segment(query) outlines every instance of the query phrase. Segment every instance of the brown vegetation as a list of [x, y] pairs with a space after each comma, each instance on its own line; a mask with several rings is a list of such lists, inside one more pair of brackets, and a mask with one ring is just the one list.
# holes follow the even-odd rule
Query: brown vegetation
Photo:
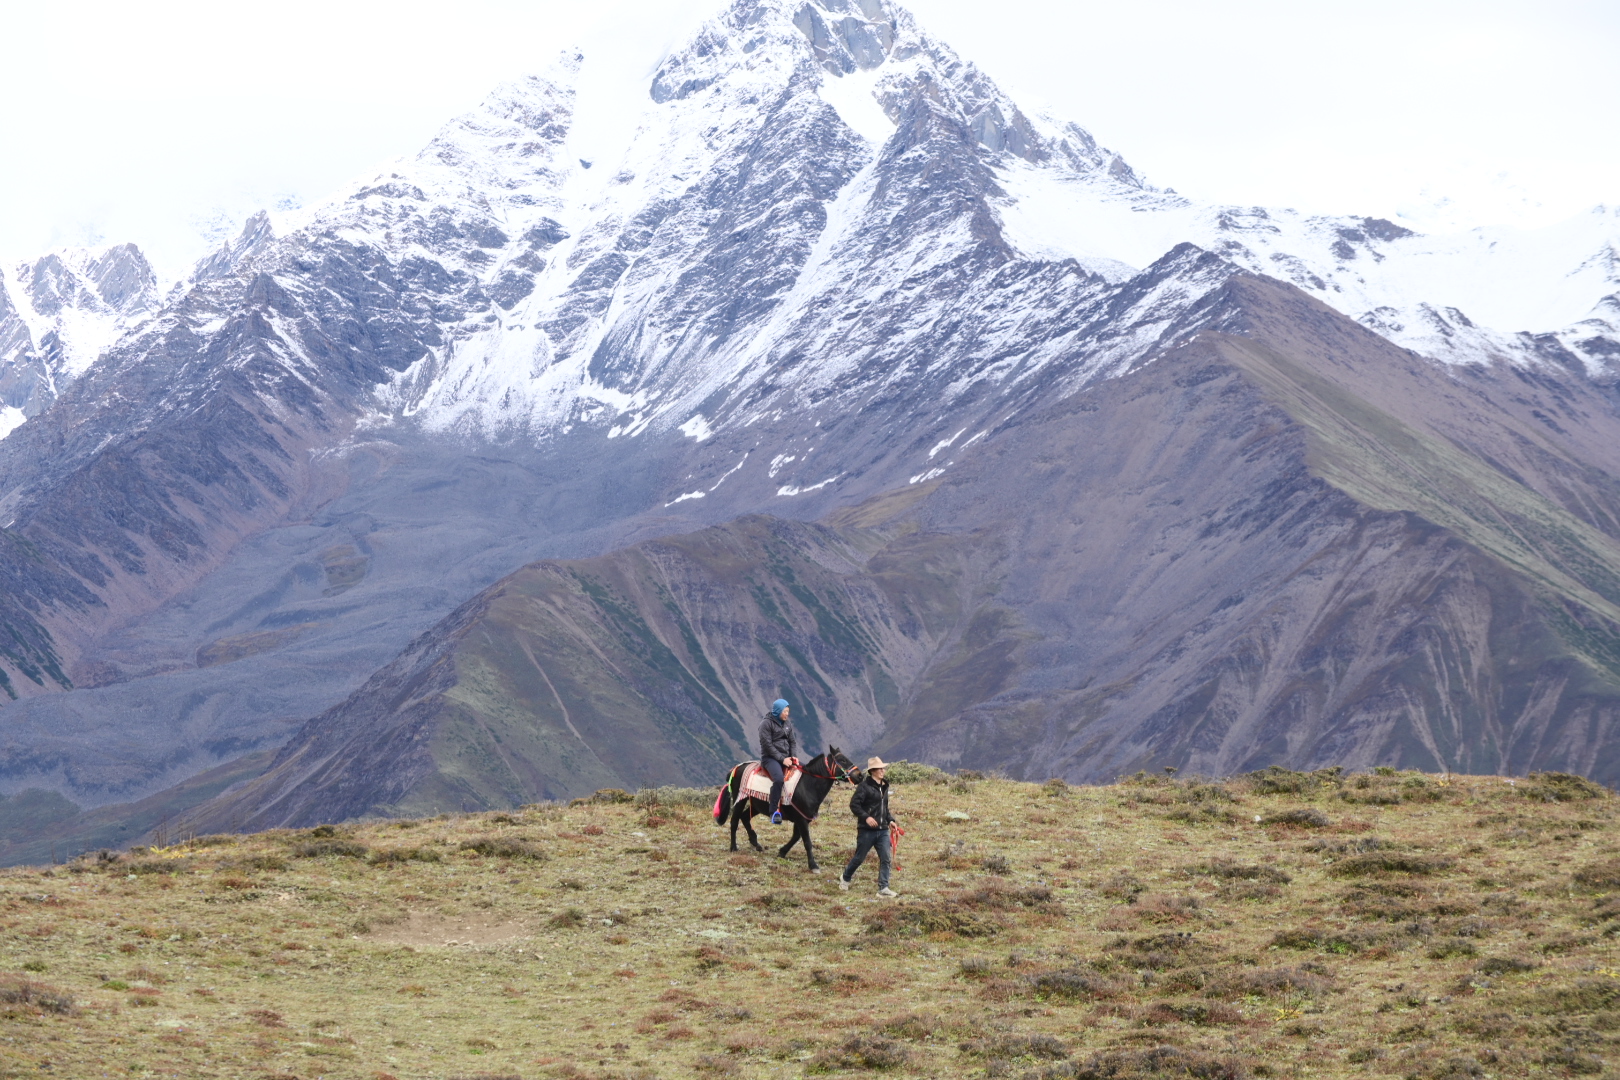
[[[956, 779], [923, 770], [894, 796], [908, 832], [892, 902], [875, 898], [874, 866], [864, 867], [849, 894], [795, 862], [728, 851], [695, 798], [601, 794], [578, 805], [230, 837], [0, 873], [0, 1074], [69, 1076], [169, 1072], [196, 1076], [576, 1080], [819, 1075], [1121, 1080], [1347, 1077], [1572, 1077], [1618, 1072], [1620, 1020], [1620, 837], [1611, 796], [1577, 777], [1502, 779], [1271, 770], [1221, 783], [1142, 775], [1106, 788]], [[829, 814], [817, 836], [833, 869], [851, 841]]]

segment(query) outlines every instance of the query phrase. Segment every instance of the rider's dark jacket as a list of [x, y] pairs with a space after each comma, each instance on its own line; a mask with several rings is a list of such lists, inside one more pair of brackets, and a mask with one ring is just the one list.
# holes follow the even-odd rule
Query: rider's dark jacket
[[769, 758], [781, 761], [797, 756], [796, 743], [796, 735], [790, 718], [786, 718], [776, 713], [766, 714], [758, 729], [760, 751], [762, 758]]
[[850, 802], [850, 810], [857, 820], [858, 828], [867, 829], [866, 819], [870, 817], [877, 821], [879, 828], [886, 828], [894, 821], [889, 809], [889, 783], [885, 780], [879, 783], [869, 772], [853, 792]]

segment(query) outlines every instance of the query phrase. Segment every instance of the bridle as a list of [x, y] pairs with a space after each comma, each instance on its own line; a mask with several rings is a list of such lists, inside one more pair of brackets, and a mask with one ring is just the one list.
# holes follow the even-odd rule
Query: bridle
[[812, 772], [808, 762], [803, 768], [806, 774], [820, 779], [825, 779], [833, 783], [842, 782], [855, 783], [854, 773], [859, 770], [852, 764], [846, 767], [841, 764], [830, 754], [819, 755], [829, 771], [824, 775]]

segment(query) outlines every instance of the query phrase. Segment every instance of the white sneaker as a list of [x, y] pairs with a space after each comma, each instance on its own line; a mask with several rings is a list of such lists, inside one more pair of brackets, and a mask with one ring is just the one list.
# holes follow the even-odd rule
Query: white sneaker
[[840, 876], [838, 882], [840, 890], [847, 892], [851, 885], [850, 881]]
[[877, 895], [884, 898], [896, 898], [899, 894], [886, 886], [885, 888], [878, 890]]

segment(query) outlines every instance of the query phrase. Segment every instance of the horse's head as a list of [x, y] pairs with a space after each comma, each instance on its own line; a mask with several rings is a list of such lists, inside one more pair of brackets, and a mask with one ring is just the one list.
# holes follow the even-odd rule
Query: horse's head
[[830, 770], [835, 780], [846, 781], [854, 783], [859, 781], [860, 771], [848, 757], [835, 746], [829, 745], [826, 759], [830, 766]]

